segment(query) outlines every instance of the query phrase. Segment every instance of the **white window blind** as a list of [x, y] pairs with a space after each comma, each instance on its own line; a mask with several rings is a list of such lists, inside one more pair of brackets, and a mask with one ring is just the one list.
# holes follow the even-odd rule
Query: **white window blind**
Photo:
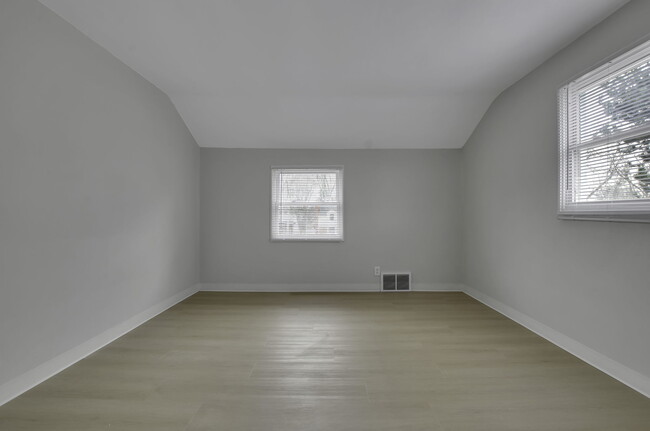
[[271, 225], [271, 240], [324, 241], [343, 241], [343, 167], [272, 167]]
[[559, 159], [560, 163], [559, 196], [559, 216], [578, 216], [635, 221], [650, 221], [650, 104], [650, 43], [645, 43], [562, 87], [559, 92]]

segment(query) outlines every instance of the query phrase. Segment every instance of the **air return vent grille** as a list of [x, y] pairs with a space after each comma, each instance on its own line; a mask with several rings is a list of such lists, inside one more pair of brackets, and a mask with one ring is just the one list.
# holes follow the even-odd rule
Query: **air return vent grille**
[[382, 273], [381, 278], [382, 281], [381, 288], [382, 291], [394, 292], [401, 291], [411, 291], [411, 272], [385, 272], [387, 273]]

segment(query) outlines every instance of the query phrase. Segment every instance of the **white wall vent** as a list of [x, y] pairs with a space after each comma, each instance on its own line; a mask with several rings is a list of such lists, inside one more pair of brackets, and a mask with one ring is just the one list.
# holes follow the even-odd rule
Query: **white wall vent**
[[381, 291], [395, 292], [400, 291], [411, 291], [411, 272], [386, 272], [381, 274]]

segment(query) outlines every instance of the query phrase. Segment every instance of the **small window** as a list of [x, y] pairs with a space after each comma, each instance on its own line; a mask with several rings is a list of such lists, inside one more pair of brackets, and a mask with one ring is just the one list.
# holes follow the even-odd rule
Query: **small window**
[[650, 221], [650, 43], [645, 43], [571, 82], [559, 90], [559, 159], [560, 163], [559, 194], [559, 217], [606, 219], [632, 221]]
[[271, 240], [322, 241], [343, 241], [343, 167], [272, 167], [271, 228]]

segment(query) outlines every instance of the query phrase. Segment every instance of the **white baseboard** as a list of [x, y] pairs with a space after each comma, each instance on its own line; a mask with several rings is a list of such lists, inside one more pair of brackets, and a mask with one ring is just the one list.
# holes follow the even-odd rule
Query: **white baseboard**
[[[380, 285], [378, 281], [377, 283], [359, 283], [351, 284], [347, 283], [335, 284], [257, 284], [235, 283], [202, 283], [201, 287], [201, 291], [227, 292], [380, 292]], [[456, 291], [462, 291], [462, 285], [451, 283], [413, 283], [413, 291], [445, 292]]]
[[202, 283], [200, 291], [229, 292], [379, 292], [379, 284], [368, 283], [348, 284], [276, 284], [222, 283]]
[[644, 375], [602, 354], [524, 314], [477, 290], [468, 286], [464, 286], [463, 291], [470, 296], [530, 330], [589, 364], [649, 398], [650, 396], [650, 377]]
[[199, 283], [189, 288], [153, 306], [125, 321], [107, 330], [85, 342], [65, 352], [0, 386], [0, 406], [4, 404], [58, 373], [91, 354], [176, 304], [199, 291]]
[[413, 283], [412, 287], [412, 291], [431, 292], [462, 292], [464, 285], [459, 284], [455, 283]]

